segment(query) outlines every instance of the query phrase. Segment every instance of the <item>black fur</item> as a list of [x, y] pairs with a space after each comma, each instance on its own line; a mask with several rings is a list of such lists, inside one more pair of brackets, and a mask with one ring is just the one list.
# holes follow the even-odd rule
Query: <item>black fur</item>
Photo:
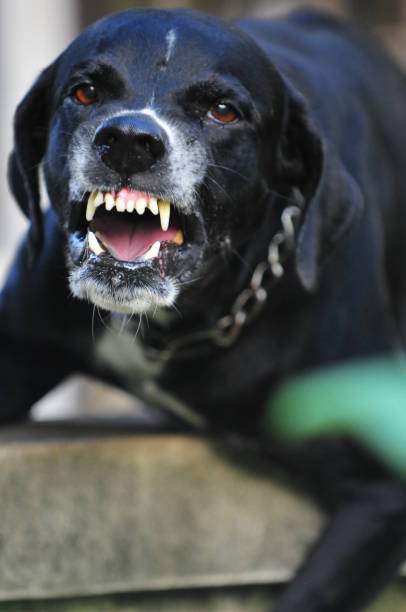
[[[293, 473], [304, 477], [332, 514], [331, 521], [319, 543], [276, 606], [276, 612], [348, 612], [361, 609], [394, 574], [406, 553], [406, 489], [400, 482], [348, 440], [336, 438], [290, 448], [266, 437], [260, 426], [263, 409], [275, 383], [296, 372], [345, 360], [398, 350], [405, 338], [406, 231], [404, 197], [406, 186], [406, 79], [375, 42], [349, 25], [312, 12], [301, 12], [276, 21], [246, 21], [230, 26], [202, 14], [180, 11], [132, 11], [102, 20], [84, 32], [39, 78], [17, 109], [9, 177], [14, 196], [31, 221], [31, 229], [18, 254], [0, 298], [2, 422], [24, 417], [33, 403], [72, 371], [92, 374], [142, 395], [144, 379], [116, 367], [97, 353], [105, 331], [96, 317], [92, 328], [93, 305], [71, 297], [67, 277], [76, 270], [83, 271], [80, 282], [98, 280], [105, 295], [126, 296], [146, 287], [152, 296], [166, 297], [168, 272], [178, 280], [181, 289], [175, 303], [182, 317], [171, 316], [166, 324], [150, 315], [149, 327], [141, 325], [139, 340], [144, 348], [163, 349], [179, 337], [211, 328], [248, 284], [255, 265], [266, 258], [269, 242], [280, 229], [280, 216], [286, 205], [301, 204], [302, 212], [295, 245], [285, 265], [285, 274], [273, 287], [261, 316], [247, 326], [232, 347], [217, 347], [206, 341], [191, 354], [175, 356], [158, 374], [155, 383], [205, 418], [210, 427], [261, 440], [268, 453]], [[123, 185], [164, 196], [180, 186], [171, 182], [169, 143], [159, 142], [159, 154], [143, 160], [138, 169], [124, 161], [117, 176], [117, 158], [104, 165], [105, 150], [95, 147], [90, 135], [118, 112], [147, 108], [153, 92], [153, 105], [160, 117], [173, 123], [184, 137], [185, 161], [202, 159], [202, 173], [194, 185], [195, 197], [185, 217], [193, 237], [183, 250], [164, 251], [161, 275], [157, 263], [118, 270], [113, 258], [86, 257], [83, 229], [84, 202], [69, 195], [74, 156], [85, 147], [84, 171], [89, 180], [114, 188]], [[222, 99], [238, 109], [239, 121], [221, 126], [210, 118], [209, 108]], [[84, 108], [73, 101], [74, 87], [91, 79], [100, 92], [97, 103]], [[39, 201], [38, 170], [42, 161], [52, 208], [42, 217]], [[157, 131], [136, 125], [151, 143]], [[176, 41], [169, 54], [169, 29], [176, 31]]]

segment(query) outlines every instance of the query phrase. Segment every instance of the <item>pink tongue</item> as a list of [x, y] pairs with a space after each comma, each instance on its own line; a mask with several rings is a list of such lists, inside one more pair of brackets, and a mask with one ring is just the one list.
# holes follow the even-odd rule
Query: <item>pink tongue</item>
[[[109, 249], [114, 257], [122, 261], [134, 261], [143, 254], [157, 241], [172, 241], [177, 232], [176, 228], [170, 228], [165, 232], [159, 228], [147, 227], [143, 227], [137, 228], [124, 219], [108, 218], [103, 218], [98, 219], [94, 228], [98, 233], [102, 241]], [[157, 220], [158, 225], [160, 220]]]

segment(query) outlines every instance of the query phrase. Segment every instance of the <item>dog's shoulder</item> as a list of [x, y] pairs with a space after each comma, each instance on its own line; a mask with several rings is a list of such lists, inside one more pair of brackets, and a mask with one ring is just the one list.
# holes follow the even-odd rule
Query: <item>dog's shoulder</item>
[[237, 21], [235, 25], [250, 35], [260, 43], [264, 43], [282, 44], [287, 47], [292, 47], [303, 46], [304, 42], [309, 39], [309, 35], [312, 36], [314, 42], [314, 35], [323, 33], [332, 36], [338, 36], [342, 38], [351, 37], [357, 28], [352, 23], [337, 16], [314, 9], [300, 9], [275, 17], [262, 19], [258, 18], [247, 18]]
[[[321, 124], [330, 125], [337, 122], [337, 115], [341, 116], [341, 125], [350, 123], [349, 114], [358, 121], [367, 113], [374, 116], [375, 123], [383, 122], [385, 130], [390, 131], [389, 140], [400, 144], [399, 125], [405, 125], [406, 120], [403, 101], [406, 97], [406, 77], [403, 71], [395, 62], [378, 37], [350, 20], [315, 10], [309, 9], [296, 11], [273, 19], [249, 19], [238, 22], [238, 27], [255, 40], [286, 80], [304, 95]], [[386, 121], [389, 105], [393, 116], [390, 124]]]
[[[344, 20], [313, 10], [300, 10], [270, 19], [249, 19], [238, 22], [237, 26], [255, 40], [283, 76], [297, 87], [308, 98], [323, 96], [328, 92], [338, 88], [349, 92], [349, 79], [357, 72], [356, 78], [360, 77], [365, 67], [363, 46], [358, 39], [357, 28]], [[335, 79], [330, 79], [333, 72]]]
[[398, 79], [404, 78], [404, 74], [387, 51], [378, 37], [357, 23], [343, 17], [315, 9], [299, 9], [284, 15], [268, 19], [245, 19], [237, 22], [236, 26], [254, 39], [276, 65], [300, 61], [302, 66], [306, 61], [313, 67], [333, 67], [336, 75], [342, 67], [347, 74], [354, 74], [358, 77], [370, 73], [374, 73], [375, 79], [381, 73], [392, 74]]
[[351, 26], [349, 22], [337, 15], [320, 10], [311, 8], [305, 8], [291, 11], [273, 17], [263, 18], [246, 18], [236, 21], [236, 25], [244, 29], [246, 28], [255, 29], [263, 35], [267, 30], [273, 34], [276, 30], [285, 31], [289, 28], [299, 28], [303, 30], [325, 29], [341, 31], [346, 30]]
[[298, 9], [275, 17], [262, 19], [258, 18], [248, 18], [237, 21], [235, 25], [260, 41], [272, 42], [294, 47], [303, 45], [304, 41], [309, 40], [318, 41], [318, 37], [329, 36], [327, 37], [359, 41], [374, 40], [367, 32], [352, 21], [334, 14], [315, 9], [309, 8], [305, 9]]

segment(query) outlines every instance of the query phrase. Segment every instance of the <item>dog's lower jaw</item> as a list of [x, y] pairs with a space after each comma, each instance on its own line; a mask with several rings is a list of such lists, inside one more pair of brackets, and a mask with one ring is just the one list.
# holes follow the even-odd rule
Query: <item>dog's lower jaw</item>
[[79, 269], [74, 269], [69, 276], [69, 286], [74, 297], [90, 302], [97, 307], [108, 311], [127, 314], [140, 314], [152, 312], [161, 307], [169, 307], [173, 306], [178, 294], [178, 287], [175, 281], [170, 277], [166, 277], [164, 286], [156, 289], [149, 287], [128, 286], [119, 288], [115, 290], [104, 282], [98, 281], [91, 277], [83, 278], [83, 272]]

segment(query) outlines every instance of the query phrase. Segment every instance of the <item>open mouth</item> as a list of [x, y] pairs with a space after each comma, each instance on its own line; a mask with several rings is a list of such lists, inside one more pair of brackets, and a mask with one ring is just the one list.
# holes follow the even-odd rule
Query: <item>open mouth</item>
[[160, 199], [145, 193], [122, 188], [118, 193], [112, 192], [92, 191], [88, 198], [86, 208], [87, 234], [88, 251], [99, 257], [108, 252], [114, 259], [124, 262], [144, 262], [159, 257], [161, 251], [164, 247], [180, 248], [184, 242], [184, 230], [181, 218], [169, 201]]
[[90, 301], [107, 310], [130, 313], [145, 312], [154, 307], [172, 305], [181, 283], [192, 282], [201, 265], [207, 243], [207, 238], [202, 214], [197, 208], [192, 212], [183, 213], [181, 207], [153, 194], [123, 187], [117, 191], [93, 190], [88, 192], [81, 202], [72, 203], [68, 227], [70, 256], [74, 265], [70, 274], [70, 287], [75, 296]]

